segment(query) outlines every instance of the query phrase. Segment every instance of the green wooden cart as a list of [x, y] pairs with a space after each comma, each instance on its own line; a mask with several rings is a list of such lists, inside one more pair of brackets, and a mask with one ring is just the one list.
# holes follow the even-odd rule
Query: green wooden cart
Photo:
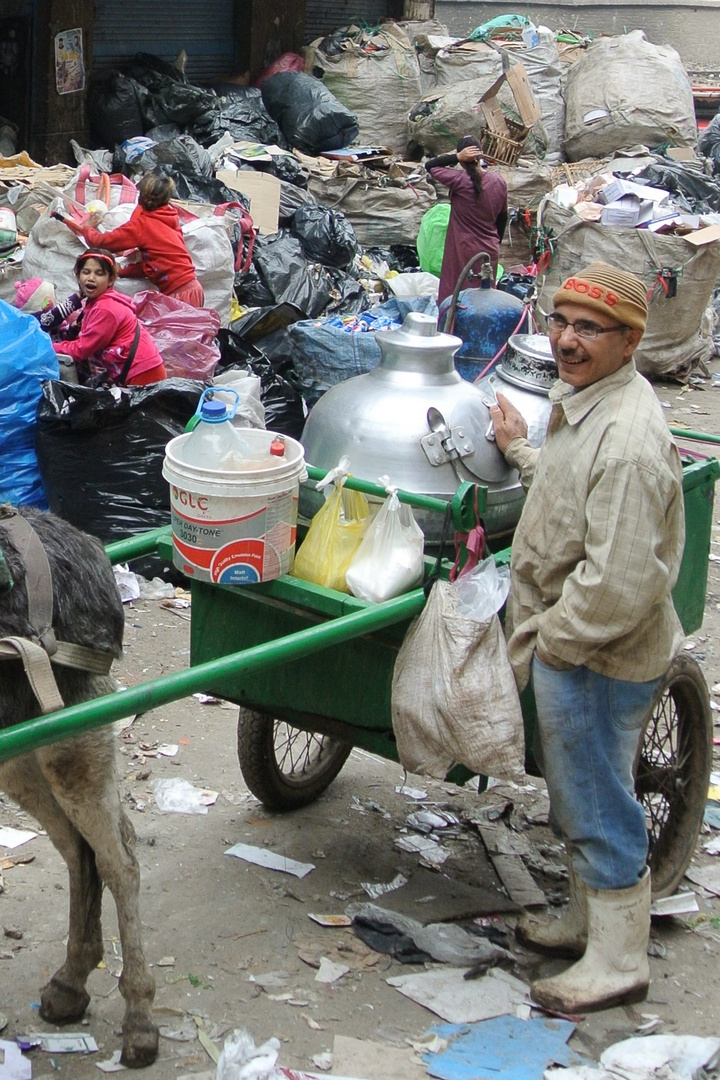
[[[249, 788], [268, 808], [293, 811], [317, 799], [338, 774], [353, 747], [362, 747], [387, 759], [398, 760], [391, 722], [391, 686], [394, 661], [408, 625], [426, 603], [422, 588], [378, 605], [286, 576], [272, 582], [242, 587], [192, 581], [191, 659], [188, 669], [0, 731], [0, 760], [201, 691], [228, 699], [239, 706], [237, 749], [242, 773]], [[636, 792], [646, 811], [655, 894], [666, 895], [675, 890], [692, 856], [703, 817], [712, 760], [712, 719], [707, 688], [699, 664], [685, 651], [670, 665], [650, 710], [636, 765]], [[684, 493], [688, 534], [680, 576], [672, 596], [687, 635], [701, 627], [705, 603], [715, 481], [720, 474], [718, 461], [684, 462]], [[172, 546], [168, 528], [108, 545], [111, 561], [122, 562], [159, 550], [168, 557]], [[473, 520], [473, 503], [479, 496], [482, 513], [485, 490], [462, 484], [452, 503], [453, 527], [466, 532]], [[445, 511], [446, 504], [437, 499], [400, 492], [400, 499], [422, 509]], [[530, 694], [522, 697], [527, 746], [531, 748], [535, 716]], [[385, 492], [372, 485], [350, 479], [349, 485], [381, 498]], [[472, 774], [455, 768], [447, 778], [461, 783]], [[508, 549], [494, 553], [498, 563], [509, 560]], [[324, 475], [309, 468], [312, 479]], [[527, 768], [535, 769], [529, 754]]]

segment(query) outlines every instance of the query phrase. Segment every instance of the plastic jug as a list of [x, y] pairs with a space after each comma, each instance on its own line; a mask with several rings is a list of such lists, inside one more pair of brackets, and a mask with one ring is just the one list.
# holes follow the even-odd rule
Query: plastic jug
[[249, 443], [231, 421], [237, 410], [239, 395], [231, 388], [223, 388], [222, 395], [231, 395], [235, 401], [230, 407], [216, 396], [211, 388], [202, 393], [195, 416], [189, 421], [192, 429], [185, 441], [179, 455], [185, 464], [198, 468], [236, 472], [257, 468], [259, 451], [252, 449]]

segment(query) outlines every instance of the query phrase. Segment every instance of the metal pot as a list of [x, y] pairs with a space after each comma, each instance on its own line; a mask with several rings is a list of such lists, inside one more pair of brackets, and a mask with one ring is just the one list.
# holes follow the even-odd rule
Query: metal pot
[[[374, 482], [385, 474], [397, 487], [450, 500], [461, 480], [488, 484], [488, 507], [483, 519], [491, 537], [513, 530], [518, 520], [525, 496], [516, 471], [510, 468], [494, 442], [489, 412], [489, 379], [474, 385], [463, 380], [455, 369], [453, 359], [462, 342], [459, 338], [438, 332], [434, 317], [410, 312], [400, 330], [378, 334], [382, 361], [369, 373], [341, 382], [321, 397], [310, 413], [302, 437], [307, 463], [326, 470], [336, 466], [343, 455], [349, 456], [352, 475]], [[546, 391], [536, 387], [531, 393], [508, 381], [501, 388], [529, 421], [533, 443], [538, 446], [544, 436], [550, 409]], [[320, 506], [323, 498], [310, 488], [301, 488], [300, 513], [311, 517]], [[436, 514], [416, 515], [429, 541], [440, 539], [442, 523]]]

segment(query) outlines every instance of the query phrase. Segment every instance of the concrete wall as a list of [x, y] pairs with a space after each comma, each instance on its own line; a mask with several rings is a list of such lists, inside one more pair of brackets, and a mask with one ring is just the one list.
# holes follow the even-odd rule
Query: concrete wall
[[532, 19], [536, 24], [543, 23], [554, 29], [566, 28], [582, 34], [603, 34], [616, 35], [639, 28], [644, 30], [649, 40], [660, 45], [672, 45], [680, 54], [687, 69], [692, 72], [720, 73], [720, 0], [696, 0], [692, 3], [634, 0], [611, 4], [588, 0], [559, 1], [553, 4], [526, 0], [520, 5], [495, 0], [479, 3], [474, 0], [436, 0], [435, 17], [446, 26], [451, 34], [462, 37], [466, 36], [477, 26], [500, 15], [520, 13]]

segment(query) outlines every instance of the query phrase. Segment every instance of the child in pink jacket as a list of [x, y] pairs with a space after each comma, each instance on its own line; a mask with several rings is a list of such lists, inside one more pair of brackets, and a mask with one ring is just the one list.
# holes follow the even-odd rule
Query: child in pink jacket
[[79, 255], [74, 268], [80, 291], [85, 298], [79, 337], [72, 341], [60, 341], [53, 344], [55, 352], [73, 359], [84, 376], [83, 381], [105, 372], [111, 385], [146, 385], [166, 378], [167, 374], [162, 358], [150, 334], [137, 318], [130, 298], [112, 289], [119, 273], [114, 257], [104, 252], [89, 251]]

